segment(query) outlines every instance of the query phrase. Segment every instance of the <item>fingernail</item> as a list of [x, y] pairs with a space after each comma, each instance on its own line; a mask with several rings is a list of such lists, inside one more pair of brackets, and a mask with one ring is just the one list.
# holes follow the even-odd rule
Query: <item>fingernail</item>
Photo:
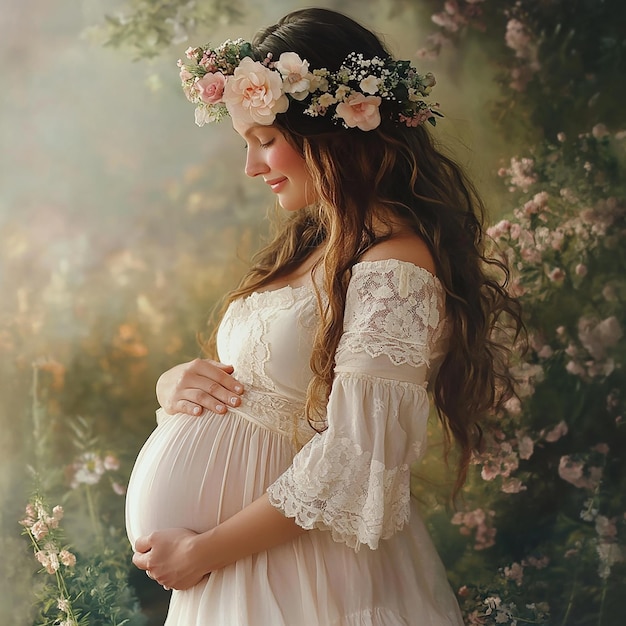
[[236, 385], [234, 388], [235, 392], [237, 393], [241, 393], [243, 391], [243, 387], [240, 385]]
[[239, 398], [235, 396], [233, 397], [231, 397], [230, 402], [232, 406], [236, 406], [239, 402]]
[[215, 408], [216, 412], [223, 412], [225, 409], [224, 405], [218, 404]]

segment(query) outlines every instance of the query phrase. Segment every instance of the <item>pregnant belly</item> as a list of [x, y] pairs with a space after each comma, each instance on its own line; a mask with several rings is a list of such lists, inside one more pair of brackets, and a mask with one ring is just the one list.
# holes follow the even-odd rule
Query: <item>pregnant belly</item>
[[158, 425], [140, 451], [131, 475], [126, 498], [126, 523], [129, 539], [133, 545], [137, 537], [162, 528], [185, 527], [201, 533], [230, 517], [264, 493], [265, 489], [288, 467], [292, 458], [291, 446], [282, 436], [265, 429], [232, 412], [222, 416], [206, 411], [201, 417], [193, 417], [181, 414], [171, 416], [161, 413]]

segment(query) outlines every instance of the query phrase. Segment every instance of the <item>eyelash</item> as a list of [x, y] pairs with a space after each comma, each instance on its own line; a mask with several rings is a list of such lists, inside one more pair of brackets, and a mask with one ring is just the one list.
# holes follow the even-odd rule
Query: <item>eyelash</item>
[[[272, 145], [274, 141], [274, 138], [271, 139], [265, 143], [263, 143], [259, 142], [259, 147], [265, 149]], [[248, 148], [248, 144], [244, 144], [244, 150], [247, 150]]]

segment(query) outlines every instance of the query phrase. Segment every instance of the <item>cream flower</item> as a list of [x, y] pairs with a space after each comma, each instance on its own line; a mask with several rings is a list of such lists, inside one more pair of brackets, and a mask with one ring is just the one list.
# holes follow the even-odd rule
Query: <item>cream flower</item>
[[336, 101], [333, 95], [329, 93], [323, 93], [318, 99], [318, 104], [323, 107], [326, 108], [330, 106], [336, 102]]
[[341, 101], [345, 99], [351, 92], [351, 88], [345, 85], [340, 85], [337, 89], [335, 93], [335, 97], [337, 101]]
[[223, 108], [219, 105], [216, 107], [209, 107], [208, 109], [206, 105], [200, 104], [195, 110], [195, 123], [201, 128], [204, 124], [214, 122], [220, 119], [218, 109]]
[[202, 106], [198, 106], [195, 110], [195, 122], [197, 126], [202, 127], [206, 123], [211, 121], [211, 117], [209, 113], [206, 108]]
[[361, 90], [365, 93], [369, 94], [373, 94], [377, 93], [380, 81], [381, 80], [371, 75], [366, 78], [360, 81], [359, 86]]
[[193, 76], [188, 70], [188, 69], [183, 66], [181, 68], [179, 73], [181, 81], [185, 81], [189, 80], [194, 77]]
[[423, 87], [422, 92], [423, 95], [429, 95], [436, 83], [435, 78], [433, 74], [429, 72], [423, 77], [421, 82]]
[[213, 73], [208, 73], [197, 81], [194, 85], [194, 88], [202, 101], [208, 104], [216, 104], [221, 102], [226, 81], [225, 76], [220, 72]]
[[328, 79], [326, 75], [326, 70], [315, 70], [309, 75], [310, 85], [310, 91], [313, 92], [317, 91], [326, 92], [328, 91], [330, 86]]
[[190, 60], [195, 58], [198, 53], [201, 49], [198, 47], [193, 47], [189, 46], [185, 52], [185, 56]]
[[381, 120], [379, 108], [381, 102], [381, 98], [376, 96], [365, 96], [359, 92], [350, 96], [343, 102], [336, 106], [336, 115], [343, 120], [346, 126], [351, 128], [356, 127], [364, 131], [368, 131], [377, 128], [380, 124]]
[[311, 89], [311, 82], [312, 74], [309, 73], [309, 63], [305, 60], [303, 61], [295, 52], [287, 52], [281, 54], [278, 60], [274, 64], [274, 68], [280, 72], [283, 78], [283, 88], [285, 93], [289, 93], [295, 100], [302, 100], [307, 97]]
[[224, 91], [223, 100], [233, 118], [249, 117], [253, 122], [262, 125], [270, 125], [274, 122], [276, 114], [285, 112], [288, 107], [288, 98], [283, 92], [283, 82], [280, 74], [267, 68], [259, 62], [253, 60], [246, 56], [235, 70], [233, 76], [228, 78]]

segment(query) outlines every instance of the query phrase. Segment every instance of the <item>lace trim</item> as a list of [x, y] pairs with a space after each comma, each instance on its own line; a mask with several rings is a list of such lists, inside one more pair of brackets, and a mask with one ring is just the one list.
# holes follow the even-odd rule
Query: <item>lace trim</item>
[[[296, 456], [293, 465], [267, 489], [270, 503], [289, 517], [295, 518], [297, 524], [306, 529], [330, 530], [335, 541], [344, 543], [357, 551], [361, 544], [366, 544], [372, 549], [376, 549], [380, 539], [387, 539], [407, 523], [410, 512], [410, 472], [407, 463], [389, 470], [380, 462], [373, 460], [370, 453], [346, 438], [335, 439], [327, 445], [323, 436], [316, 436], [309, 443], [305, 462], [300, 455]], [[317, 462], [312, 466], [310, 458], [316, 458]]]
[[[314, 299], [314, 292], [306, 285], [294, 288], [288, 285], [282, 288], [260, 292], [254, 292], [243, 298], [232, 302], [226, 311], [218, 332], [218, 350], [224, 344], [224, 354], [220, 350], [220, 357], [234, 365], [240, 380], [246, 386], [275, 392], [276, 388], [275, 382], [266, 372], [265, 366], [271, 358], [271, 348], [266, 338], [270, 326], [279, 312], [292, 307], [297, 300]], [[246, 340], [246, 349], [231, 355], [227, 347], [229, 343], [228, 339], [238, 327], [248, 329]], [[316, 310], [311, 306], [312, 313]]]
[[355, 265], [347, 293], [344, 320], [344, 333], [339, 345], [337, 357], [345, 350], [355, 354], [364, 352], [373, 358], [384, 354], [396, 365], [408, 364], [413, 366], [428, 365], [436, 352], [438, 340], [442, 337], [445, 324], [444, 310], [445, 304], [443, 288], [437, 278], [424, 269], [407, 262], [390, 259], [380, 262], [366, 262]]
[[283, 305], [292, 303], [295, 299], [315, 296], [313, 289], [310, 285], [305, 284], [295, 287], [287, 285], [280, 288], [257, 292], [252, 292], [241, 301], [255, 308], [259, 306], [275, 306], [276, 304]]
[[240, 408], [229, 407], [228, 411], [240, 415], [247, 420], [288, 439], [294, 447], [295, 451], [299, 451], [311, 438], [316, 433], [304, 417], [304, 404], [299, 404], [294, 401], [275, 394], [271, 394], [264, 391], [246, 390]]

